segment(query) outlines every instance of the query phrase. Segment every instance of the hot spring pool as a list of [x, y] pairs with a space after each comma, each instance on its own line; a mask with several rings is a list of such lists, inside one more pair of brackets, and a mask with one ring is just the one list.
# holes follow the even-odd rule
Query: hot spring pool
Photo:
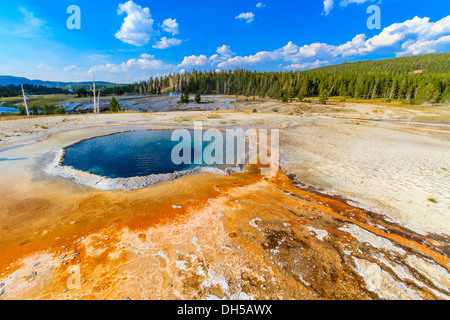
[[[172, 131], [152, 131], [141, 130], [129, 132], [119, 133], [106, 136], [97, 137], [84, 140], [65, 149], [64, 165], [73, 167], [73, 168], [109, 178], [127, 178], [157, 174], [164, 174], [189, 170], [205, 165], [195, 165], [193, 156], [192, 164], [185, 164], [175, 165], [171, 159], [172, 150], [180, 141], [171, 141]], [[193, 141], [190, 147], [192, 156], [200, 151], [194, 148]], [[201, 153], [209, 143], [203, 143]], [[191, 135], [193, 138], [193, 131]]]

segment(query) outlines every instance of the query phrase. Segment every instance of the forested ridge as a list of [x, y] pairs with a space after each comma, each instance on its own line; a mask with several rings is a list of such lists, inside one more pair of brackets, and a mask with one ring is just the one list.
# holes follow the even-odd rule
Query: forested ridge
[[[286, 102], [296, 99], [301, 100], [316, 96], [321, 100], [332, 97], [363, 99], [375, 99], [398, 100], [412, 104], [425, 104], [450, 103], [450, 52], [444, 53], [368, 61], [364, 61], [328, 66], [306, 71], [264, 72], [239, 69], [225, 71], [196, 71], [171, 74], [161, 77], [153, 77], [146, 81], [128, 85], [114, 85], [102, 86], [101, 95], [142, 94], [158, 94], [164, 92], [177, 91], [183, 93], [242, 95], [249, 97], [271, 98]], [[57, 93], [72, 94], [65, 88], [50, 87], [39, 85], [24, 84], [26, 94], [53, 94]], [[0, 96], [21, 96], [21, 87], [16, 85], [0, 86]], [[92, 95], [87, 84], [74, 87], [74, 91], [80, 97]]]
[[169, 90], [194, 93], [198, 91], [204, 94], [220, 94], [254, 96], [283, 100], [302, 99], [321, 96], [363, 99], [376, 99], [380, 98], [398, 100], [413, 104], [432, 103], [450, 103], [450, 53], [442, 53], [417, 56], [396, 58], [373, 61], [366, 61], [329, 66], [307, 71], [263, 72], [240, 69], [225, 71], [195, 71], [168, 75], [164, 77], [156, 77], [136, 84], [134, 91], [145, 94], [155, 94]]

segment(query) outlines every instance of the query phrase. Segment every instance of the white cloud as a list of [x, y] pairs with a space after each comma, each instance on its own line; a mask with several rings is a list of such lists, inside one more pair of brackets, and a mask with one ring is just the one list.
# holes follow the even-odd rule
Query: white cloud
[[152, 46], [153, 48], [158, 49], [165, 49], [174, 46], [178, 46], [184, 41], [175, 38], [171, 38], [169, 39], [166, 37], [162, 37], [156, 44]]
[[334, 1], [332, 0], [324, 0], [323, 5], [324, 3], [324, 10], [323, 14], [328, 15], [333, 8], [334, 6]]
[[248, 23], [252, 23], [250, 22], [254, 21], [254, 17], [255, 17], [254, 13], [250, 12], [246, 12], [248, 13], [242, 13], [235, 17], [235, 19], [239, 19], [244, 20]]
[[176, 21], [176, 19], [173, 19], [169, 18], [164, 20], [162, 26], [163, 30], [167, 32], [172, 34], [174, 37], [179, 31], [179, 25]]
[[224, 57], [229, 58], [235, 55], [235, 53], [231, 51], [230, 46], [224, 44], [224, 45], [221, 46], [217, 48], [216, 52], [220, 55]]
[[368, 2], [373, 2], [377, 1], [381, 2], [381, 0], [341, 0], [339, 4], [340, 4], [341, 7], [345, 7], [349, 5], [350, 4], [362, 4]]
[[142, 70], [147, 71], [153, 71], [157, 70], [159, 71], [171, 69], [173, 66], [166, 64], [160, 60], [152, 59], [146, 59], [143, 58], [139, 59], [131, 59], [126, 62], [119, 64], [115, 64], [111, 63], [103, 65], [96, 65], [89, 69], [88, 73], [95, 72], [120, 73], [131, 73]]
[[256, 5], [256, 7], [262, 9], [260, 8], [265, 8], [266, 6], [267, 5], [261, 2], [258, 2]]
[[188, 68], [204, 66], [210, 64], [212, 62], [207, 56], [203, 55], [198, 56], [194, 55], [190, 55], [192, 56], [185, 57], [179, 66], [179, 67]]
[[396, 54], [398, 56], [415, 55], [433, 53], [440, 49], [444, 51], [445, 47], [450, 47], [450, 35], [448, 35], [435, 40], [422, 41], [418, 41], [414, 43], [404, 43], [401, 48], [405, 50]]
[[318, 60], [311, 62], [307, 62], [299, 64], [292, 64], [284, 67], [284, 69], [293, 70], [306, 70], [320, 67], [329, 63], [329, 62], [325, 60], [323, 61]]
[[230, 46], [224, 44], [224, 45], [217, 47], [216, 51], [217, 53], [208, 58], [206, 55], [200, 55], [198, 56], [194, 55], [185, 57], [181, 64], [179, 64], [179, 67], [189, 68], [206, 66], [207, 65], [213, 65], [230, 59], [236, 54], [230, 50]]
[[120, 40], [126, 43], [137, 46], [142, 46], [148, 43], [153, 32], [152, 26], [154, 21], [151, 17], [149, 8], [143, 8], [130, 0], [130, 1], [119, 5], [119, 9], [117, 11], [118, 15], [125, 13], [127, 14], [122, 25], [120, 30], [116, 33], [115, 37]]
[[302, 69], [314, 67], [328, 63], [333, 63], [341, 61], [346, 57], [361, 56], [372, 54], [394, 53], [398, 56], [414, 54], [429, 53], [448, 50], [450, 43], [450, 15], [436, 22], [430, 22], [430, 18], [421, 18], [417, 17], [400, 23], [396, 23], [383, 29], [379, 34], [367, 39], [365, 34], [358, 34], [351, 40], [341, 45], [331, 45], [324, 43], [314, 43], [307, 45], [299, 46], [291, 42], [282, 48], [271, 51], [262, 51], [252, 55], [231, 57], [218, 63], [217, 67], [222, 68], [227, 68], [240, 67], [246, 65], [252, 65], [275, 61], [280, 61], [291, 62], [286, 68], [293, 69], [297, 68]]
[[64, 72], [75, 70], [79, 69], [77, 66], [73, 65], [69, 66], [68, 66], [63, 69]]
[[[339, 4], [341, 7], [345, 7], [349, 5], [350, 4], [362, 4], [368, 2], [374, 2], [376, 1], [381, 2], [381, 0], [340, 0], [339, 3]], [[322, 14], [324, 15], [328, 15], [334, 7], [334, 0], [324, 0], [323, 2], [324, 6], [324, 10]]]
[[56, 67], [47, 65], [42, 63], [38, 65], [37, 68], [45, 71], [57, 71], [58, 69]]
[[153, 59], [154, 57], [154, 55], [146, 54], [148, 53], [143, 53], [142, 55], [141, 53], [141, 58], [148, 59]]

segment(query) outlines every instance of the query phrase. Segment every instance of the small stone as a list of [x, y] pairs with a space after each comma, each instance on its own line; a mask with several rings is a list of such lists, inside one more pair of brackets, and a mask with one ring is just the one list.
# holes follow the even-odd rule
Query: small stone
[[0, 297], [6, 292], [4, 291], [6, 290], [2, 289], [0, 291]]
[[132, 300], [128, 297], [127, 297], [123, 300]]
[[83, 240], [85, 240], [85, 237], [82, 237], [80, 238], [76, 241], [73, 243], [76, 244], [82, 241]]
[[35, 265], [34, 263], [32, 267], [34, 267], [38, 266], [41, 262], [36, 262]]
[[33, 271], [34, 272], [31, 272], [29, 276], [28, 275], [27, 279], [37, 276], [37, 272]]
[[69, 291], [67, 289], [62, 292], [65, 293]]
[[66, 254], [64, 254], [60, 256], [61, 259], [65, 259], [66, 258]]
[[78, 255], [81, 253], [78, 253], [75, 249], [72, 254], [74, 255]]

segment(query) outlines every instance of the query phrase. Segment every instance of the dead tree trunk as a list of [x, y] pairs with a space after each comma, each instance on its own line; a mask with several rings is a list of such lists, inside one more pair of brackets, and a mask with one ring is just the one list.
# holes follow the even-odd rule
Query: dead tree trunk
[[93, 104], [94, 113], [98, 113], [98, 109], [96, 95], [95, 77], [95, 73], [93, 73], [93, 87], [90, 86], [90, 89], [93, 94], [93, 100], [94, 106]]
[[100, 113], [100, 107], [99, 103], [100, 93], [101, 90], [99, 88], [98, 92], [97, 101], [97, 113]]
[[22, 94], [23, 94], [24, 106], [26, 110], [27, 117], [29, 117], [29, 113], [28, 109], [27, 102], [25, 94], [23, 87], [23, 84], [21, 84]]

